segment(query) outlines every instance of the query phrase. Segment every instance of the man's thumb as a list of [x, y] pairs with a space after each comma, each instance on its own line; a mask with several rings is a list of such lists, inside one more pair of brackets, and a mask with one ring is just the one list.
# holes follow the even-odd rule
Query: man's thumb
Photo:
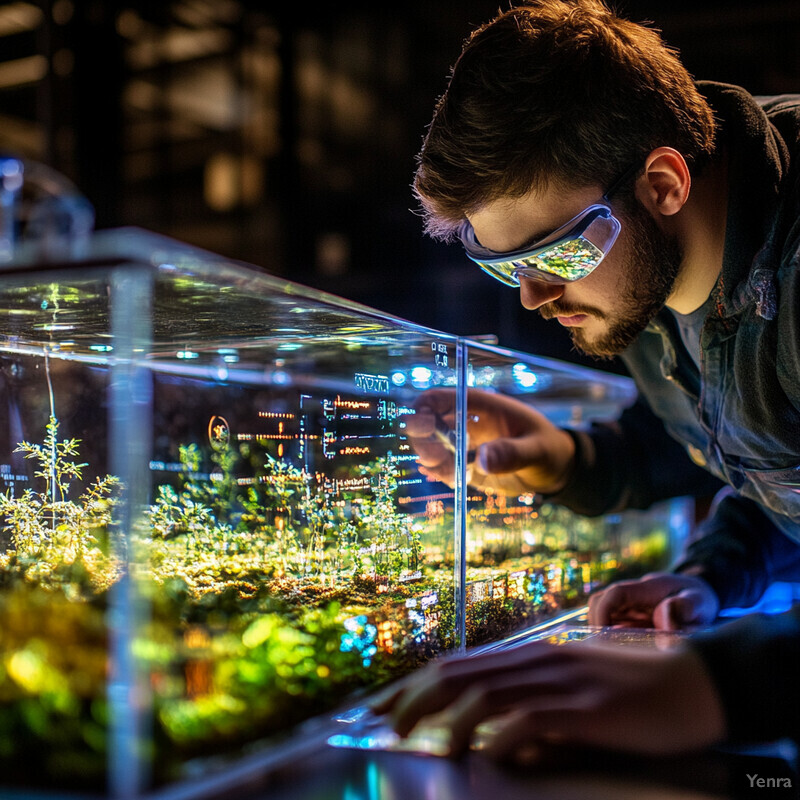
[[514, 472], [531, 466], [536, 456], [531, 451], [530, 443], [526, 439], [514, 438], [498, 438], [479, 446], [477, 457], [478, 465], [486, 474], [509, 473]]

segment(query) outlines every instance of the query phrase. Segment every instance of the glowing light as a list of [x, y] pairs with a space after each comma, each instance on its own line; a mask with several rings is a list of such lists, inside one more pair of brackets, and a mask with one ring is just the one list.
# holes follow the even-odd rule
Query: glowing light
[[537, 382], [537, 376], [532, 373], [525, 373], [517, 377], [517, 383], [523, 388], [530, 388], [534, 386]]
[[351, 409], [369, 409], [371, 404], [367, 401], [345, 400], [341, 400], [338, 394], [333, 407]]
[[343, 624], [347, 632], [340, 636], [340, 652], [355, 652], [361, 657], [363, 666], [368, 668], [377, 652], [376, 640], [377, 636], [377, 627], [369, 622], [366, 615], [360, 615], [346, 619]]
[[220, 347], [216, 354], [222, 356], [222, 360], [227, 364], [239, 364], [239, 354], [232, 347]]
[[536, 544], [536, 537], [532, 532], [528, 531], [524, 531], [522, 534], [524, 542], [528, 545], [532, 546]]
[[398, 387], [402, 386], [406, 383], [407, 379], [405, 373], [399, 371], [395, 371], [390, 376], [393, 384]]
[[215, 450], [225, 449], [229, 444], [231, 433], [229, 425], [227, 421], [223, 416], [215, 415], [210, 418], [208, 429], [208, 437], [211, 445]]
[[389, 389], [389, 377], [382, 375], [375, 375], [367, 373], [354, 373], [354, 382], [356, 387], [362, 392], [382, 394], [388, 393]]
[[538, 377], [535, 373], [531, 372], [527, 365], [521, 363], [517, 363], [512, 368], [512, 376], [516, 383], [523, 388], [532, 388], [538, 381]]
[[412, 369], [410, 375], [412, 385], [416, 388], [427, 388], [430, 386], [433, 375], [432, 371], [428, 368], [423, 366], [417, 366]]
[[196, 352], [188, 350], [184, 350], [182, 351], [178, 351], [176, 355], [180, 359], [186, 360], [190, 360], [199, 358], [199, 354]]

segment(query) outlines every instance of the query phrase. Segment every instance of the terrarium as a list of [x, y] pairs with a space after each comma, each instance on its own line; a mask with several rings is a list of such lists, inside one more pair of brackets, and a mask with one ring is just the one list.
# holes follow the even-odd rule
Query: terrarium
[[[220, 767], [220, 756], [273, 746], [308, 718], [319, 716], [447, 651], [484, 644], [584, 605], [589, 592], [605, 581], [664, 565], [685, 523], [680, 503], [605, 518], [583, 519], [528, 493], [512, 496], [470, 486], [469, 391], [500, 393], [530, 403], [562, 424], [577, 426], [617, 414], [636, 394], [628, 379], [430, 330], [147, 232], [121, 229], [86, 235], [77, 248], [23, 248], [8, 262], [0, 282], [0, 359], [5, 415], [0, 434], [0, 512], [2, 519], [0, 722], [2, 785], [133, 795]], [[433, 432], [453, 454], [451, 475], [436, 480], [420, 468], [411, 429], [422, 398], [431, 391], [452, 392], [454, 413]]]

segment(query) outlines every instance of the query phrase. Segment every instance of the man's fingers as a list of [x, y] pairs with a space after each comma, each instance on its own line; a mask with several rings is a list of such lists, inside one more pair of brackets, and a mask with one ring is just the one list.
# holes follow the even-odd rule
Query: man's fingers
[[444, 659], [420, 671], [404, 688], [400, 696], [394, 700], [391, 710], [391, 727], [402, 736], [406, 736], [422, 717], [438, 712], [450, 704], [470, 681], [478, 681], [484, 678], [486, 673], [479, 658], [471, 659]]
[[[628, 617], [630, 611], [635, 611], [640, 622], [647, 622], [641, 618], [645, 602], [642, 596], [648, 592], [641, 590], [641, 581], [621, 581], [589, 597], [589, 608], [588, 619], [590, 625], [604, 626], [620, 622]], [[658, 595], [654, 600], [660, 599]]]
[[450, 755], [458, 755], [469, 748], [474, 730], [479, 723], [503, 713], [518, 704], [522, 698], [544, 695], [556, 697], [574, 692], [576, 681], [574, 671], [567, 665], [557, 664], [534, 670], [527, 669], [495, 676], [470, 687], [451, 706], [445, 714], [451, 731]]
[[380, 715], [386, 713], [391, 710], [405, 690], [407, 684], [401, 681], [391, 686], [380, 693], [370, 701], [369, 706], [374, 713]]
[[667, 598], [657, 605], [653, 612], [653, 621], [656, 628], [667, 630], [678, 630], [689, 627], [704, 625], [710, 621], [705, 613], [706, 599], [701, 592], [691, 589], [687, 589], [673, 596]]
[[448, 477], [452, 480], [454, 469], [454, 459], [453, 454], [437, 441], [414, 440], [413, 445], [417, 454], [419, 466], [438, 477]]
[[652, 573], [638, 580], [618, 582], [591, 596], [589, 600], [589, 624], [601, 626], [624, 623], [633, 623], [643, 627], [661, 627], [653, 615], [655, 608], [663, 601], [686, 589], [686, 577], [667, 573]]
[[[564, 666], [569, 656], [560, 648], [535, 642], [511, 650], [462, 658], [445, 659], [420, 671], [393, 703], [391, 708], [392, 728], [401, 735], [406, 736], [422, 717], [442, 710], [462, 694], [467, 686], [484, 686], [493, 693], [491, 703], [511, 702], [520, 696], [521, 687], [524, 695], [524, 687], [534, 680], [540, 683], [551, 680], [551, 675], [563, 676], [567, 671]], [[526, 672], [535, 666], [535, 679]]]
[[428, 437], [434, 435], [438, 425], [441, 426], [443, 419], [446, 423], [446, 418], [442, 415], [438, 415], [432, 410], [425, 407], [417, 409], [415, 413], [404, 418], [408, 435], [412, 437]]
[[529, 467], [540, 455], [541, 448], [533, 438], [499, 438], [481, 445], [478, 454], [478, 462], [483, 471], [490, 474], [514, 472]]
[[482, 749], [487, 756], [498, 761], [531, 763], [539, 761], [544, 753], [553, 746], [581, 744], [586, 739], [586, 727], [589, 717], [580, 698], [571, 696], [555, 697], [543, 697], [527, 703], [498, 723]]
[[394, 702], [390, 711], [391, 719], [391, 727], [401, 736], [407, 736], [421, 718], [442, 710], [455, 698], [456, 694], [455, 689], [447, 690], [440, 687], [418, 684], [403, 692], [401, 696]]

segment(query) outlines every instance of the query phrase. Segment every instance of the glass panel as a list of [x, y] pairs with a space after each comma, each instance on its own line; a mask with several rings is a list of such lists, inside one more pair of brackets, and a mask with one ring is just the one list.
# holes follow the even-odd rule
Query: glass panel
[[108, 613], [118, 603], [111, 590], [127, 570], [119, 523], [123, 500], [122, 479], [112, 472], [107, 449], [110, 432], [107, 408], [112, 375], [104, 349], [110, 341], [111, 274], [105, 269], [76, 276], [60, 271], [27, 275], [4, 275], [0, 287], [0, 302], [4, 323], [0, 346], [2, 386], [0, 457], [2, 536], [0, 606], [0, 634], [2, 654], [0, 718], [3, 734], [3, 785], [33, 784], [55, 789], [103, 787], [107, 777], [110, 675], [118, 687], [130, 679], [109, 662]]
[[[589, 592], [613, 579], [632, 576], [667, 566], [676, 532], [684, 518], [683, 503], [667, 503], [645, 512], [629, 512], [590, 519], [543, 501], [543, 496], [522, 490], [518, 492], [490, 481], [480, 489], [468, 488], [466, 567], [466, 638], [468, 646], [484, 644], [586, 604]], [[594, 420], [613, 419], [636, 398], [631, 380], [477, 343], [469, 343], [467, 383], [469, 387], [468, 430], [481, 416], [473, 410], [481, 395], [509, 397], [537, 410], [561, 427], [580, 428]]]
[[453, 643], [453, 485], [433, 490], [417, 468], [417, 456], [405, 431], [419, 395], [433, 386], [455, 387], [455, 339], [299, 292], [283, 283], [278, 291], [255, 272], [212, 269], [188, 258], [159, 267], [155, 298], [156, 345], [149, 363], [154, 376], [153, 499], [148, 570], [158, 588], [154, 600], [154, 623], [163, 613], [168, 626], [181, 630], [179, 643], [167, 638], [158, 656], [157, 719], [172, 755], [181, 759], [282, 732], [303, 719], [337, 705], [354, 689], [373, 686], [403, 674]]
[[[155, 237], [117, 233], [94, 240], [92, 257], [101, 265], [4, 276], [0, 299], [12, 324], [1, 353], [11, 413], [3, 476], [8, 487], [6, 583], [44, 617], [55, 609], [70, 625], [30, 625], [33, 633], [5, 646], [11, 664], [33, 664], [42, 686], [5, 671], [12, 740], [41, 755], [41, 770], [7, 778], [7, 783], [27, 782], [34, 773], [38, 785], [98, 789], [110, 779], [119, 793], [134, 791], [149, 772], [156, 785], [182, 777], [188, 759], [235, 752], [248, 741], [284, 734], [298, 722], [342, 703], [353, 692], [399, 676], [454, 645], [454, 476], [434, 485], [420, 471], [406, 428], [422, 392], [456, 385], [456, 340]], [[138, 752], [147, 761], [138, 777], [131, 768], [133, 734], [153, 729], [153, 741]], [[107, 757], [128, 767], [106, 774]], [[45, 485], [26, 466], [54, 476]], [[140, 674], [127, 670], [130, 651]], [[134, 467], [146, 451], [144, 475]], [[147, 281], [135, 281], [147, 264]], [[57, 700], [48, 694], [57, 680]]]
[[[557, 422], [576, 425], [615, 413], [634, 396], [628, 380], [459, 340], [140, 231], [97, 233], [80, 265], [17, 265], [0, 279], [0, 305], [7, 323], [0, 344], [5, 416], [0, 433], [3, 533], [0, 627], [3, 667], [0, 673], [3, 786], [105, 791], [127, 796], [226, 764], [256, 740], [281, 741], [297, 723], [349, 701], [354, 691], [377, 687], [445, 651], [495, 639], [584, 601], [589, 588], [654, 554], [649, 566], [664, 554], [664, 514], [581, 521], [526, 494], [507, 498], [465, 487], [471, 458], [466, 388], [511, 395], [533, 403]], [[453, 400], [432, 417], [424, 412], [435, 393]], [[433, 460], [424, 443], [435, 443], [446, 457]]]

